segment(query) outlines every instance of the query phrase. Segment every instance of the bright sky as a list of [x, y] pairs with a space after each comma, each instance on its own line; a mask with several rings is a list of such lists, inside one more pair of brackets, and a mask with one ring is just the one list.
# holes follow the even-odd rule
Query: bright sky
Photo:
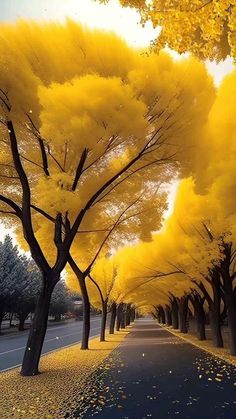
[[153, 29], [150, 23], [143, 29], [139, 23], [139, 15], [132, 9], [123, 9], [116, 0], [111, 1], [109, 5], [101, 5], [98, 1], [92, 0], [0, 0], [0, 20], [15, 20], [18, 18], [28, 18], [40, 20], [56, 20], [63, 21], [69, 17], [84, 23], [92, 28], [97, 27], [107, 30], [112, 30], [118, 33], [130, 43], [134, 45], [147, 45], [155, 36], [158, 31]]
[[[113, 0], [106, 6], [100, 4], [94, 0], [0, 0], [0, 21], [14, 22], [18, 19], [49, 20], [55, 20], [63, 22], [68, 17], [81, 22], [92, 28], [98, 28], [115, 31], [129, 43], [134, 46], [148, 46], [158, 33], [158, 30], [154, 30], [150, 24], [146, 24], [143, 28], [139, 22], [139, 15], [132, 9], [124, 9], [118, 4], [118, 0]], [[229, 59], [219, 64], [213, 63], [207, 63], [208, 70], [213, 76], [216, 84], [218, 85], [226, 73], [231, 71], [233, 67], [232, 60]], [[170, 204], [173, 203], [176, 188], [170, 191]], [[3, 236], [5, 231], [0, 224], [0, 241]]]
[[[0, 20], [5, 21], [14, 21], [20, 18], [40, 20], [52, 20], [63, 21], [68, 17], [81, 22], [92, 28], [95, 27], [114, 31], [124, 38], [130, 44], [134, 46], [145, 46], [149, 45], [151, 40], [155, 39], [158, 33], [158, 29], [154, 30], [150, 23], [143, 27], [139, 24], [139, 15], [133, 9], [123, 8], [119, 5], [118, 0], [111, 0], [108, 5], [101, 5], [98, 1], [92, 0], [0, 0]], [[208, 70], [213, 76], [217, 85], [219, 84], [222, 79], [233, 67], [232, 60], [229, 59], [219, 64], [211, 63], [207, 64]]]

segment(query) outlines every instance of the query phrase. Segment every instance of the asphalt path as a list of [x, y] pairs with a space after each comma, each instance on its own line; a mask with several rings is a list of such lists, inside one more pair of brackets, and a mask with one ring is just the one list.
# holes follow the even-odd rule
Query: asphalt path
[[236, 368], [177, 337], [158, 325], [153, 320], [138, 320], [128, 336], [122, 343], [92, 376], [85, 392], [78, 397], [78, 408], [73, 417], [89, 419], [93, 417], [104, 419], [146, 419], [150, 418], [161, 419], [236, 419]]
[[[42, 352], [44, 354], [77, 342], [81, 340], [82, 334], [82, 321], [74, 321], [62, 325], [50, 326], [47, 331]], [[17, 333], [7, 336], [0, 336], [0, 371], [1, 371], [21, 365], [29, 331], [24, 331], [26, 332]], [[91, 319], [91, 337], [99, 334], [101, 319], [100, 317], [95, 317]]]

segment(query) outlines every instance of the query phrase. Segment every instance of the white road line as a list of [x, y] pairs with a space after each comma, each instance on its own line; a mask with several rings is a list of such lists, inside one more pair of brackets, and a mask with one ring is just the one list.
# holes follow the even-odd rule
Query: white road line
[[[44, 343], [46, 343], [50, 341], [57, 340], [59, 340], [65, 337], [71, 336], [74, 335], [78, 335], [78, 332], [74, 333], [73, 333], [65, 335], [59, 336], [49, 339], [45, 340]], [[13, 349], [8, 351], [2, 352], [1, 351], [0, 356], [8, 353], [14, 352], [20, 350], [25, 349], [25, 346], [22, 347]], [[91, 331], [96, 330], [100, 328], [101, 327], [96, 327], [98, 328], [94, 328], [89, 331], [93, 332]]]
[[[75, 345], [81, 342], [82, 341], [77, 341], [71, 344], [69, 344], [65, 346], [51, 350], [42, 354], [41, 357], [49, 354], [55, 352], [59, 351], [59, 350], [67, 348]], [[8, 368], [1, 370], [0, 369], [0, 373], [5, 372], [10, 370], [21, 366], [23, 364], [19, 364], [12, 366]], [[90, 337], [93, 338], [100, 336], [99, 335], [99, 334], [92, 336]]]
[[[53, 330], [58, 329], [59, 329], [70, 326], [77, 326], [78, 324], [78, 323], [82, 325], [82, 321], [81, 320], [81, 324], [79, 320], [79, 322], [75, 322], [69, 323], [63, 325], [57, 326], [48, 326], [47, 331], [47, 333]], [[10, 336], [5, 336], [4, 334], [1, 338], [0, 336], [0, 341], [4, 339], [9, 339], [14, 338], [17, 336], [21, 337], [28, 333], [30, 328], [29, 328], [24, 331], [19, 333], [19, 331], [17, 332], [11, 333]], [[95, 321], [102, 319], [98, 317], [96, 318], [91, 319], [91, 323]], [[2, 330], [4, 333], [4, 328]]]

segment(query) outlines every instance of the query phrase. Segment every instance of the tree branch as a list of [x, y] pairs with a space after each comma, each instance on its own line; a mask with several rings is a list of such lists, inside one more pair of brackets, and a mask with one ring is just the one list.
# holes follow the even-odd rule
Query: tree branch
[[88, 274], [89, 279], [93, 282], [97, 289], [99, 293], [102, 303], [104, 304], [105, 301], [100, 287], [96, 281], [92, 278], [91, 274]]
[[76, 172], [72, 187], [72, 191], [75, 191], [77, 187], [78, 183], [83, 171], [84, 165], [88, 154], [88, 150], [89, 149], [85, 148], [82, 153], [80, 159]]
[[17, 140], [13, 124], [11, 120], [7, 120], [7, 126], [9, 134], [11, 149], [14, 165], [20, 179], [22, 190], [22, 203], [21, 218], [24, 232], [24, 236], [31, 249], [32, 256], [38, 265], [46, 272], [50, 271], [50, 266], [47, 261], [43, 253], [35, 236], [32, 223], [31, 210], [31, 193], [29, 184], [28, 179], [22, 164], [21, 161], [18, 148]]
[[11, 207], [14, 211], [14, 215], [15, 213], [21, 220], [22, 214], [22, 212], [20, 207], [13, 201], [9, 198], [6, 197], [2, 195], [0, 195], [0, 201], [4, 202], [6, 204]]

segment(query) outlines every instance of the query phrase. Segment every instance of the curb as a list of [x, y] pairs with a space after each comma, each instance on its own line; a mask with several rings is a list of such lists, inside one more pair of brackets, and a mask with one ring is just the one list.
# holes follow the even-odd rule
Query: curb
[[196, 347], [215, 357], [216, 358], [220, 359], [225, 362], [235, 367], [236, 367], [236, 358], [235, 356], [235, 361], [232, 361], [223, 355], [215, 353], [214, 351], [208, 348], [206, 348], [195, 342], [191, 340], [186, 337], [182, 336], [183, 335], [179, 333], [181, 332], [175, 332], [174, 329], [172, 329], [163, 325], [158, 323], [159, 326], [168, 331], [172, 334], [179, 338]]

